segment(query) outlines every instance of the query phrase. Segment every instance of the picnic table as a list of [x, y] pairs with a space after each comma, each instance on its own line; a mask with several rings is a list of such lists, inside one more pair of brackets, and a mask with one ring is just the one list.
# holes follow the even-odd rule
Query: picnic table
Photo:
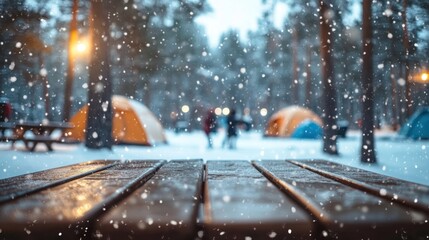
[[73, 127], [71, 124], [62, 122], [23, 122], [14, 124], [13, 131], [13, 142], [20, 141], [24, 142], [25, 145], [28, 150], [33, 151], [35, 150], [37, 145], [41, 143], [45, 145], [48, 151], [53, 151], [52, 144], [57, 142], [61, 142], [61, 139], [52, 135], [55, 130], [62, 130], [69, 129]]
[[11, 122], [0, 122], [0, 141], [10, 141], [8, 140], [12, 139], [12, 135], [5, 134], [9, 131], [12, 131], [15, 126], [15, 124]]
[[206, 239], [419, 239], [429, 239], [429, 187], [328, 161], [314, 160], [214, 161], [197, 160], [156, 160], [124, 161], [104, 160], [92, 161], [0, 180], [0, 239]]

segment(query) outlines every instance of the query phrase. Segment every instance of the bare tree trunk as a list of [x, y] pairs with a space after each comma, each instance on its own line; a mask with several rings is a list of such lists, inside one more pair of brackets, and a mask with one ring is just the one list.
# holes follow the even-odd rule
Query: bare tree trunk
[[70, 33], [68, 47], [68, 61], [65, 88], [64, 98], [63, 113], [62, 119], [66, 122], [70, 120], [71, 111], [72, 103], [72, 92], [74, 76], [74, 58], [75, 58], [73, 49], [76, 44], [78, 39], [77, 22], [78, 0], [73, 0], [72, 13], [72, 18], [70, 24]]
[[298, 57], [298, 35], [296, 30], [294, 30], [292, 34], [292, 56], [293, 62], [292, 66], [293, 68], [293, 72], [292, 87], [291, 85], [292, 91], [292, 103], [296, 105], [297, 104], [299, 104], [298, 83], [299, 85]]
[[331, 29], [333, 15], [333, 11], [330, 9], [329, 4], [326, 0], [319, 0], [321, 18], [320, 23], [321, 45], [321, 55], [322, 77], [324, 96], [323, 106], [324, 113], [322, 114], [323, 120], [323, 151], [326, 153], [336, 155], [338, 154], [337, 145], [337, 129], [336, 120], [337, 116], [336, 107], [336, 97], [333, 66], [332, 59], [332, 27]]
[[[49, 84], [48, 80], [47, 75], [46, 73], [40, 72], [39, 76], [41, 81], [40, 81], [43, 87], [43, 94], [45, 111], [44, 118], [50, 120], [51, 120], [50, 107], [51, 105], [49, 91]], [[44, 67], [44, 63], [42, 54], [40, 53], [38, 57], [39, 59], [39, 63], [42, 70]]]
[[404, 75], [405, 83], [405, 88], [406, 114], [406, 118], [410, 117], [412, 113], [413, 101], [412, 101], [410, 85], [411, 80], [410, 71], [409, 53], [410, 48], [408, 31], [407, 12], [407, 0], [403, 0], [402, 21], [403, 39], [403, 43], [405, 51], [405, 77]]
[[311, 46], [307, 46], [307, 53], [306, 76], [306, 82], [305, 97], [306, 95], [305, 102], [305, 106], [307, 106], [307, 108], [311, 108], [312, 100], [311, 102], [312, 92], [311, 76], [312, 78], [311, 71], [311, 56], [312, 50]]
[[86, 147], [94, 149], [105, 148], [111, 149], [113, 143], [112, 136], [112, 108], [111, 104], [112, 96], [112, 89], [110, 69], [109, 48], [109, 18], [106, 9], [109, 5], [110, 1], [91, 0], [91, 9], [92, 17], [90, 20], [92, 24], [92, 53], [91, 62], [89, 68], [88, 108], [86, 132]]
[[[397, 86], [395, 78], [395, 74], [393, 65], [395, 60], [393, 58], [393, 54], [395, 46], [394, 45], [394, 41], [392, 38], [390, 41], [390, 48], [391, 52], [390, 61], [390, 70], [391, 90], [391, 114], [392, 112], [391, 119], [392, 129], [396, 131], [398, 128], [398, 115], [397, 111], [398, 107], [397, 95], [398, 93]], [[389, 22], [389, 28], [393, 33], [394, 29], [394, 25], [393, 18], [390, 14], [390, 16], [388, 16]], [[390, 5], [389, 3], [389, 7], [390, 9]]]
[[143, 102], [148, 108], [151, 108], [151, 98], [152, 100], [151, 91], [151, 81], [149, 79], [145, 79], [147, 80], [144, 80]]
[[398, 107], [397, 98], [397, 94], [398, 94], [395, 77], [394, 76], [393, 69], [392, 66], [390, 70], [391, 80], [391, 98], [392, 104], [391, 102], [392, 110], [392, 118], [391, 122], [393, 130], [397, 130], [398, 128], [398, 122], [397, 105]]
[[361, 162], [370, 163], [376, 163], [374, 136], [374, 121], [373, 98], [373, 62], [372, 56], [373, 52], [372, 33], [372, 0], [363, 0], [363, 18], [362, 29], [363, 37], [362, 35], [363, 46], [362, 83], [363, 87], [362, 106], [362, 133], [361, 156]]

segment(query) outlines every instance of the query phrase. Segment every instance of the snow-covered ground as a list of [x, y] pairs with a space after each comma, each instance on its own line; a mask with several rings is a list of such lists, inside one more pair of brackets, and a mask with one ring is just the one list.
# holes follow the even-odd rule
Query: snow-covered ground
[[394, 138], [394, 133], [376, 133], [377, 164], [361, 164], [359, 159], [360, 145], [360, 137], [358, 132], [350, 132], [347, 138], [338, 140], [340, 156], [332, 156], [324, 154], [321, 150], [322, 146], [322, 140], [307, 140], [276, 138], [264, 138], [260, 132], [245, 132], [240, 135], [237, 144], [237, 149], [233, 150], [222, 148], [221, 144], [224, 136], [221, 131], [214, 137], [214, 149], [207, 149], [207, 144], [205, 136], [202, 131], [196, 131], [189, 133], [176, 134], [170, 131], [166, 131], [168, 145], [161, 145], [153, 147], [131, 146], [114, 146], [112, 150], [88, 150], [83, 144], [67, 145], [54, 145], [55, 152], [46, 152], [43, 146], [38, 146], [38, 151], [32, 153], [25, 150], [24, 146], [18, 142], [14, 150], [9, 143], [0, 143], [0, 179], [51, 168], [90, 160], [105, 159], [128, 159], [132, 160], [143, 159], [190, 159], [201, 158], [205, 160], [253, 160], [276, 159], [280, 160], [287, 159], [325, 159], [419, 183], [429, 185], [429, 141], [419, 141], [401, 140]]

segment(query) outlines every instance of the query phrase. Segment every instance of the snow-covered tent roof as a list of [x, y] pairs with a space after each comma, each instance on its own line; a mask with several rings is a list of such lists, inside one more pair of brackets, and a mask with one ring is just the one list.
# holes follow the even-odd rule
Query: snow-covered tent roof
[[429, 139], [429, 107], [423, 107], [416, 111], [401, 128], [398, 135], [408, 138], [416, 140], [427, 139]]
[[[114, 95], [112, 98], [113, 118], [112, 136], [116, 144], [122, 144], [152, 145], [167, 142], [162, 125], [152, 112], [144, 105], [139, 102], [122, 96]], [[87, 106], [84, 106], [72, 117], [70, 122], [75, 126], [73, 129], [67, 131], [66, 137], [73, 140], [83, 141], [85, 138], [85, 134], [87, 114]]]
[[273, 114], [270, 118], [267, 124], [265, 131], [265, 136], [290, 137], [297, 127], [301, 123], [306, 120], [312, 121], [318, 125], [322, 127], [322, 121], [320, 117], [309, 109], [297, 106], [289, 106], [291, 107], [284, 108]]

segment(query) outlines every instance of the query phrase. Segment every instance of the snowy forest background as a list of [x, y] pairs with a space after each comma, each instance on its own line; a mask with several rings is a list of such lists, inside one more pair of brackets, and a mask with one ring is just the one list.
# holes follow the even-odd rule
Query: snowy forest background
[[[199, 25], [196, 19], [210, 11], [211, 7], [205, 0], [122, 0], [109, 2], [109, 19], [104, 19], [110, 30], [110, 57], [113, 94], [124, 95], [142, 102], [156, 114], [166, 128], [171, 127], [178, 118], [191, 122], [191, 128], [200, 128], [204, 109], [211, 107], [235, 107], [240, 113], [249, 108], [256, 129], [263, 129], [269, 116], [283, 107], [295, 104], [307, 107], [321, 115], [324, 111], [322, 104], [322, 74], [321, 70], [319, 8], [318, 1], [261, 0], [265, 5], [263, 17], [259, 21], [259, 29], [248, 33], [248, 40], [241, 39], [235, 29], [222, 34], [217, 47], [210, 46], [203, 26]], [[31, 120], [62, 120], [67, 79], [69, 30], [72, 17], [73, 0], [62, 1], [54, 0], [0, 0], [1, 31], [0, 36], [0, 94], [12, 101], [16, 119]], [[373, 1], [372, 8], [373, 24], [374, 114], [376, 127], [387, 126], [396, 130], [414, 110], [421, 106], [429, 105], [429, 83], [418, 83], [421, 74], [429, 65], [429, 31], [429, 2], [425, 0], [394, 0], [390, 1]], [[362, 113], [362, 25], [361, 16], [352, 18], [356, 1], [332, 0], [333, 34], [332, 39], [334, 74], [338, 120], [347, 120], [352, 128], [357, 128]], [[87, 103], [89, 51], [75, 58], [70, 107], [72, 113]], [[90, 1], [79, 1], [76, 26], [79, 37], [89, 36]], [[287, 3], [289, 11], [282, 28], [276, 28], [272, 21], [277, 2]], [[181, 112], [182, 105], [188, 105], [191, 109], [188, 114]], [[266, 109], [269, 113], [261, 115], [261, 109]]]

